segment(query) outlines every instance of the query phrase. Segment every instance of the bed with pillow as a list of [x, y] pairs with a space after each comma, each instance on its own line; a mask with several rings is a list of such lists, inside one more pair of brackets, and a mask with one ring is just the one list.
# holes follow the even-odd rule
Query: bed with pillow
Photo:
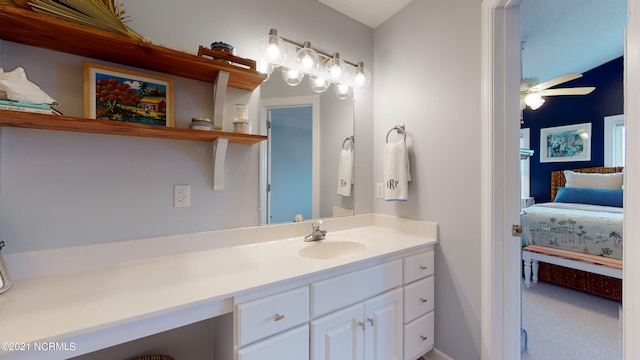
[[[621, 167], [597, 167], [552, 172], [551, 202], [532, 205], [522, 210], [521, 217], [523, 247], [529, 245], [535, 245], [620, 260], [622, 259], [623, 239], [622, 233], [623, 223], [623, 175]], [[565, 269], [561, 266], [539, 263], [537, 278], [616, 299], [621, 297], [621, 281], [596, 274], [584, 274], [573, 269]]]

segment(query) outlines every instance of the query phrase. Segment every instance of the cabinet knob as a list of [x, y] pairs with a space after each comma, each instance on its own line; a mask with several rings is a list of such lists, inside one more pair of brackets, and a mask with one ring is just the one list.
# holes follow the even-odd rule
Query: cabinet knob
[[363, 330], [365, 330], [365, 323], [363, 322], [358, 322], [358, 325], [362, 327]]
[[424, 265], [421, 265], [419, 266], [420, 270], [424, 270], [423, 271], [428, 269], [428, 267]]
[[429, 299], [421, 298], [420, 297], [420, 301], [423, 303], [426, 303], [428, 300]]
[[374, 319], [372, 318], [367, 318], [367, 321], [371, 324], [369, 325], [374, 326]]
[[428, 338], [428, 336], [426, 336], [420, 335], [421, 341], [426, 341]]
[[279, 321], [284, 319], [286, 315], [277, 313], [275, 315], [275, 321]]

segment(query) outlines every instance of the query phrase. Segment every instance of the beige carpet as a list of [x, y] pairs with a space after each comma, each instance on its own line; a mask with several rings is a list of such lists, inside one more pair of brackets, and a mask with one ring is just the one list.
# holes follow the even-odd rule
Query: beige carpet
[[622, 322], [619, 318], [621, 302], [593, 295], [544, 282], [539, 282], [528, 289], [523, 286], [522, 297], [523, 315], [522, 319], [523, 325], [528, 335], [528, 349], [522, 356], [522, 360], [613, 360], [622, 359]]

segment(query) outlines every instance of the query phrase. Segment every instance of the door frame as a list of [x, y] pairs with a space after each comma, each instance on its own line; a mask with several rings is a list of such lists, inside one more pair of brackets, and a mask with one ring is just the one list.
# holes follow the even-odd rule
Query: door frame
[[[481, 215], [481, 357], [485, 360], [520, 359], [520, 285], [519, 272], [520, 249], [515, 250], [513, 246], [520, 247], [519, 241], [512, 239], [510, 225], [519, 223], [517, 207], [518, 200], [514, 178], [516, 169], [518, 118], [519, 90], [519, 6], [523, 0], [483, 0], [481, 7]], [[640, 0], [628, 0], [628, 20], [625, 45], [625, 125], [627, 138], [640, 137], [640, 102], [630, 100], [640, 97], [640, 46]], [[637, 305], [640, 300], [640, 288], [630, 286], [640, 280], [640, 244], [629, 242], [624, 246], [623, 293], [623, 325], [624, 359], [640, 358], [640, 343], [632, 340], [631, 334], [640, 333], [640, 312]], [[624, 229], [625, 238], [635, 238], [640, 235], [640, 187], [635, 185], [628, 179], [640, 179], [640, 156], [628, 156], [640, 153], [640, 142], [626, 142]]]
[[[320, 214], [320, 148], [320, 95], [310, 95], [306, 96], [298, 96], [271, 98], [265, 98], [260, 100], [260, 134], [269, 134], [267, 127], [268, 113], [268, 109], [278, 108], [308, 106], [312, 106], [312, 218], [317, 219]], [[260, 142], [260, 224], [269, 224], [268, 219], [268, 195], [266, 190], [269, 183], [268, 174], [268, 152], [269, 141]]]

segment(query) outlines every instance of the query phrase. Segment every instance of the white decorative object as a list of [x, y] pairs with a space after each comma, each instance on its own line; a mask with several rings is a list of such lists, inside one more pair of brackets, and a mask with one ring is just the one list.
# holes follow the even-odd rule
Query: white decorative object
[[0, 91], [6, 93], [6, 98], [10, 100], [29, 103], [40, 104], [58, 105], [57, 101], [40, 89], [40, 87], [28, 80], [25, 71], [22, 67], [18, 67], [10, 72], [4, 72], [2, 68], [0, 68]]

